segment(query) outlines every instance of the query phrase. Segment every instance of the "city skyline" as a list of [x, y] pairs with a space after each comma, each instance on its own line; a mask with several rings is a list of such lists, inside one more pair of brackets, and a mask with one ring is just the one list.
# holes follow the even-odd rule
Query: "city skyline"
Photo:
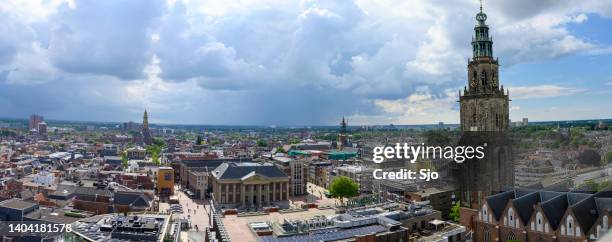
[[[350, 125], [418, 124], [459, 123], [458, 92], [466, 84], [465, 65], [470, 54], [471, 32], [479, 2], [470, 0], [451, 3], [418, 2], [381, 4], [373, 1], [339, 2], [304, 1], [300, 2], [249, 1], [243, 5], [219, 2], [152, 1], [145, 3], [58, 1], [42, 3], [30, 0], [26, 6], [11, 0], [0, 4], [0, 32], [9, 37], [0, 46], [0, 117], [25, 118], [36, 112], [51, 120], [98, 121], [138, 121], [145, 107], [151, 114], [151, 123], [230, 125], [337, 125], [342, 115], [346, 116]], [[510, 91], [510, 118], [515, 121], [527, 117], [531, 121], [606, 119], [612, 110], [606, 103], [612, 102], [612, 73], [606, 72], [612, 65], [612, 35], [604, 31], [612, 24], [609, 3], [598, 1], [583, 1], [566, 7], [562, 2], [485, 1], [484, 6], [495, 43], [495, 56], [501, 60], [500, 80]], [[533, 6], [525, 12], [525, 4]]]

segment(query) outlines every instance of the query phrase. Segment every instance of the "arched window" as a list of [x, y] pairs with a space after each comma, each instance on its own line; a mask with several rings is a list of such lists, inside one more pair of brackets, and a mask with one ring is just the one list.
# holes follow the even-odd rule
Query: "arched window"
[[489, 242], [493, 241], [491, 239], [491, 234], [489, 230], [485, 230], [484, 235], [484, 242]]
[[510, 232], [507, 237], [506, 241], [511, 241], [515, 242], [513, 241], [518, 241], [514, 233]]
[[483, 205], [482, 209], [483, 213], [483, 221], [488, 222], [489, 222], [488, 220], [488, 216], [487, 209], [486, 205]]
[[509, 226], [514, 227], [515, 227], [514, 216], [514, 212], [512, 208], [509, 208], [508, 213], [509, 222]]
[[496, 127], [499, 128], [500, 126], [500, 120], [499, 115], [500, 114], [496, 113]]
[[603, 221], [603, 227], [604, 231], [608, 229], [609, 229], [608, 220], [608, 216], [606, 215], [604, 215], [602, 219]]
[[566, 235], [571, 236], [575, 235], [574, 234], [573, 221], [573, 217], [571, 215], [566, 218], [566, 225], [567, 231]]
[[541, 212], [538, 212], [536, 215], [536, 230], [540, 232], [543, 232], [544, 228], [543, 223], [543, 216]]

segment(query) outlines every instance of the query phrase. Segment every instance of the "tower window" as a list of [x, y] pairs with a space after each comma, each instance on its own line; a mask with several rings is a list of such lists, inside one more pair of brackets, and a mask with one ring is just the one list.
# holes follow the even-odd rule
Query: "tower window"
[[499, 114], [496, 114], [496, 125], [499, 129], [500, 125], [500, 121]]
[[481, 72], [481, 76], [480, 77], [482, 85], [485, 86], [487, 85], [487, 80], [486, 73], [484, 70]]

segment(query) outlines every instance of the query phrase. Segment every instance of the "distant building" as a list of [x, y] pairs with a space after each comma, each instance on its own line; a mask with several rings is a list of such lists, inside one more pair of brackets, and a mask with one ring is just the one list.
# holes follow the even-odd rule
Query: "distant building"
[[43, 121], [39, 123], [38, 124], [37, 128], [39, 135], [44, 136], [48, 135], [47, 134], [47, 123]]
[[100, 156], [104, 157], [107, 156], [117, 156], [119, 155], [119, 151], [117, 146], [113, 144], [103, 144], [101, 149], [99, 150]]
[[44, 120], [43, 116], [38, 115], [34, 114], [30, 116], [29, 123], [29, 130], [31, 130], [33, 129], [38, 131], [38, 127], [39, 123], [43, 122]]
[[347, 166], [343, 166], [336, 168], [336, 176], [344, 176], [348, 177], [359, 185], [359, 189], [361, 193], [370, 193], [372, 190], [372, 181], [373, 179], [372, 174], [373, 170], [363, 166], [356, 166], [351, 165]]
[[210, 191], [209, 186], [209, 170], [205, 167], [195, 167], [188, 170], [187, 173], [188, 186], [186, 187], [190, 190], [187, 192], [193, 192], [193, 197], [200, 199], [206, 199]]
[[527, 126], [528, 124], [528, 118], [523, 118], [522, 121], [522, 126]]
[[121, 128], [122, 130], [127, 132], [134, 131], [140, 131], [141, 129], [141, 125], [137, 123], [130, 121], [129, 122], [125, 122], [121, 124]]
[[146, 156], [146, 149], [143, 148], [139, 146], [135, 147], [134, 147], [126, 149], [126, 155], [128, 159], [133, 160], [144, 160]]
[[318, 160], [320, 161], [313, 161], [308, 164], [308, 178], [309, 182], [321, 187], [327, 188], [329, 184], [330, 180], [331, 173], [333, 168], [333, 163], [328, 161], [324, 161]]
[[160, 196], [169, 196], [174, 194], [174, 170], [170, 167], [159, 167], [157, 174], [157, 191]]
[[73, 197], [72, 202], [74, 208], [91, 212], [95, 214], [115, 213], [134, 212], [141, 212], [151, 210], [153, 201], [153, 195], [145, 192], [132, 190], [130, 191], [121, 189], [113, 191], [104, 188], [90, 187], [76, 187], [73, 192]]
[[294, 159], [289, 162], [290, 170], [290, 174], [291, 180], [290, 187], [292, 195], [296, 196], [303, 195], [307, 193], [308, 171], [308, 167], [304, 159]]
[[278, 156], [273, 158], [274, 164], [286, 174], [290, 177], [290, 193], [295, 196], [303, 195], [307, 193], [308, 173], [308, 167], [305, 158], [295, 158], [283, 156]]
[[276, 166], [271, 164], [245, 163], [224, 163], [215, 169], [212, 173], [212, 183], [214, 198], [216, 203], [226, 207], [259, 207], [269, 205], [276, 205], [282, 207], [288, 207], [289, 191], [289, 182], [290, 178]]
[[[171, 224], [171, 218], [169, 215], [147, 214], [125, 216], [113, 215], [94, 216], [96, 217], [82, 219], [74, 223], [72, 229], [72, 233], [68, 233], [63, 237], [67, 241], [180, 241], [178, 228]], [[177, 228], [173, 230], [170, 228]]]
[[116, 166], [118, 165], [122, 165], [122, 161], [121, 157], [117, 156], [104, 156], [103, 160], [104, 164], [112, 165]]
[[438, 129], [444, 129], [444, 122], [439, 122], [438, 125]]
[[422, 190], [412, 192], [408, 191], [405, 194], [405, 200], [412, 202], [423, 202], [427, 201], [432, 208], [441, 212], [443, 217], [447, 218], [451, 211], [451, 208], [454, 202], [453, 189], [449, 188], [441, 188], [429, 187], [431, 188], [420, 189]]

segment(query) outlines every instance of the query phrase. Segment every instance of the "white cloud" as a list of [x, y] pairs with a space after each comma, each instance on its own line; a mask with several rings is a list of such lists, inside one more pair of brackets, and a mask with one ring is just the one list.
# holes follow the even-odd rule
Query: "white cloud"
[[[436, 123], [440, 121], [452, 123], [456, 123], [458, 119], [459, 113], [454, 108], [458, 99], [458, 94], [452, 90], [446, 90], [442, 95], [435, 95], [426, 90], [416, 92], [403, 99], [391, 100], [381, 100], [379, 99], [374, 101], [375, 105], [384, 113], [378, 117], [375, 117], [375, 120], [381, 120], [381, 117], [386, 118], [385, 122], [405, 124], [427, 124]], [[359, 120], [364, 120], [364, 117], [357, 116], [352, 118]]]
[[[91, 93], [90, 107], [99, 105], [101, 110], [129, 109], [131, 113], [139, 113], [142, 105], [160, 112], [171, 112], [179, 107], [197, 108], [198, 112], [178, 114], [168, 119], [196, 121], [200, 118], [217, 122], [240, 120], [259, 122], [327, 122], [340, 113], [357, 117], [365, 123], [393, 121], [397, 123], [451, 121], [457, 119], [455, 98], [449, 98], [447, 90], [464, 84], [466, 59], [471, 55], [470, 44], [478, 1], [436, 1], [316, 0], [294, 1], [277, 0], [231, 1], [212, 0], [200, 1], [179, 0], [136, 2], [113, 1], [11, 0], [0, 3], [0, 53], [0, 82], [11, 86], [6, 90], [20, 90], [17, 84], [49, 85], [53, 84], [76, 93]], [[504, 67], [531, 61], [542, 61], [580, 53], [605, 54], [611, 48], [572, 33], [567, 26], [587, 23], [592, 13], [611, 17], [609, 1], [585, 1], [575, 2], [544, 0], [535, 2], [527, 0], [507, 1], [492, 0], [484, 3], [495, 44], [494, 49]], [[555, 85], [511, 88], [512, 99], [536, 98], [575, 94], [586, 90]], [[3, 108], [8, 112], [21, 109], [33, 110], [49, 108], [45, 104], [67, 105], [68, 98], [41, 91], [39, 97], [44, 104], [31, 103], [16, 94]], [[313, 110], [307, 115], [291, 113], [290, 117], [279, 117], [277, 108], [268, 108], [280, 103], [295, 110], [304, 109]], [[241, 111], [241, 116], [221, 109], [228, 106]], [[205, 111], [220, 115], [202, 115]], [[116, 95], [110, 90], [121, 90]]]
[[586, 91], [586, 89], [581, 88], [558, 86], [560, 85], [539, 85], [535, 86], [529, 86], [509, 87], [510, 93], [512, 99], [523, 99], [546, 98], [562, 96], [567, 96], [577, 94]]

